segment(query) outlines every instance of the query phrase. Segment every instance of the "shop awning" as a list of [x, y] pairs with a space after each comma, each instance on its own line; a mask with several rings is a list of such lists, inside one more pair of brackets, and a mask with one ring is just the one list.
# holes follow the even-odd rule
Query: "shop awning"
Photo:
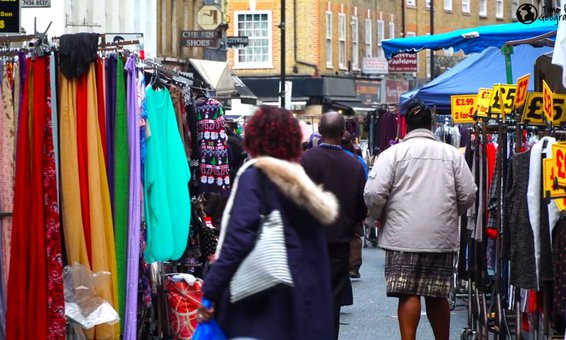
[[214, 61], [197, 59], [189, 59], [190, 64], [206, 83], [216, 91], [216, 97], [230, 97], [237, 94], [233, 79], [229, 68], [227, 62]]
[[250, 90], [238, 76], [232, 74], [232, 79], [235, 89], [237, 93], [234, 97], [240, 99], [242, 104], [248, 104], [257, 106], [258, 97]]
[[424, 36], [391, 39], [382, 41], [382, 45], [386, 58], [390, 59], [395, 55], [399, 53], [415, 53], [425, 49], [430, 49], [435, 50], [453, 48], [455, 52], [462, 50], [465, 54], [478, 53], [489, 47], [495, 47], [500, 48], [507, 42], [516, 40], [527, 39], [542, 35], [548, 33], [557, 29], [556, 21], [551, 20], [545, 21], [537, 20], [531, 24], [513, 23], [495, 25], [481, 26], [473, 28], [461, 29], [446, 33]]
[[347, 114], [364, 113], [376, 110], [374, 107], [367, 105], [358, 100], [347, 100], [347, 98], [330, 98], [330, 104], [334, 109], [339, 110], [343, 110]]

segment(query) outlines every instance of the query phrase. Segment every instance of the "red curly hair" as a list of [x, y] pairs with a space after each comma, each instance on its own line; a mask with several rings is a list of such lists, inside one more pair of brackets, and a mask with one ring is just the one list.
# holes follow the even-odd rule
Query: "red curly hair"
[[263, 156], [269, 156], [284, 160], [297, 162], [301, 158], [302, 148], [301, 142], [302, 138], [302, 132], [298, 121], [289, 110], [266, 105], [260, 107], [248, 121], [245, 128], [244, 146], [246, 150], [252, 157]]

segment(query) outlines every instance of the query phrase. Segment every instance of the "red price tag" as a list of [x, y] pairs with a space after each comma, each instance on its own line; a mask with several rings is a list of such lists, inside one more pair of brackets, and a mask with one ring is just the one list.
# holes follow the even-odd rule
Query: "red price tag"
[[518, 79], [517, 82], [517, 90], [515, 102], [515, 107], [516, 109], [524, 106], [525, 103], [527, 98], [528, 86], [530, 78], [530, 74], [526, 74]]

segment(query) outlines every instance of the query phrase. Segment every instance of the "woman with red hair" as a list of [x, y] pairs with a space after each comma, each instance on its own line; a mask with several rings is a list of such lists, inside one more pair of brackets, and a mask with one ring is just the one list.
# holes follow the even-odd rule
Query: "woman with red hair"
[[[262, 105], [248, 121], [245, 130], [244, 146], [251, 159], [239, 172], [224, 214], [217, 260], [206, 276], [203, 288], [204, 298], [213, 302], [213, 308], [200, 307], [198, 313], [199, 321], [207, 321], [214, 317], [228, 338], [279, 339], [332, 339], [332, 301], [329, 266], [324, 225], [332, 223], [336, 218], [338, 209], [336, 198], [330, 193], [324, 191], [312, 182], [298, 163], [302, 150], [302, 132], [298, 121], [288, 110]], [[230, 282], [242, 262], [255, 246], [262, 217], [275, 209], [281, 212], [284, 229], [288, 262], [294, 286], [277, 286], [234, 303], [230, 303]]]

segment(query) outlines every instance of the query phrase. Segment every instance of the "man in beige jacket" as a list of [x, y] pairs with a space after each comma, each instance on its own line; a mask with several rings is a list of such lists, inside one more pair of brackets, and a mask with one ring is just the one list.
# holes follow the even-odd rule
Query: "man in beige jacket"
[[398, 312], [399, 324], [402, 340], [415, 339], [421, 311], [420, 296], [425, 297], [427, 315], [437, 340], [449, 340], [450, 311], [447, 299], [451, 289], [454, 255], [459, 246], [459, 235], [458, 218], [473, 204], [477, 188], [470, 170], [461, 153], [453, 146], [439, 142], [431, 131], [432, 115], [430, 109], [422, 103], [413, 100], [408, 106], [406, 122], [408, 133], [402, 143], [393, 146], [380, 154], [369, 176], [364, 193], [364, 197], [370, 216], [381, 221], [382, 225], [378, 237], [378, 245], [386, 251], [385, 273], [387, 285], [387, 296], [399, 297]]

